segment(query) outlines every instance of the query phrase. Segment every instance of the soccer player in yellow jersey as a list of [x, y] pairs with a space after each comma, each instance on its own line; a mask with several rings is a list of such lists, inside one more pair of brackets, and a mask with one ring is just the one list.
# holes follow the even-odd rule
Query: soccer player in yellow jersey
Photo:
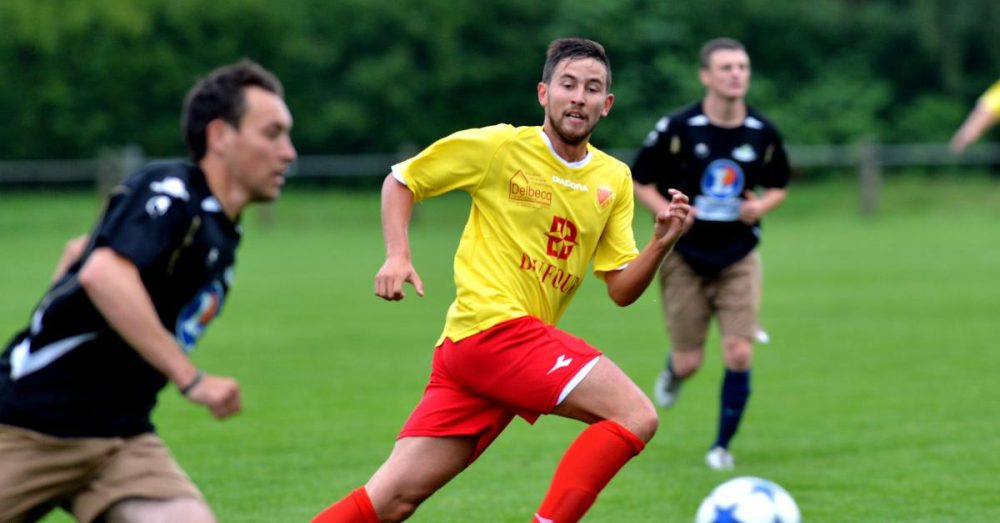
[[961, 154], [969, 144], [979, 139], [982, 134], [995, 125], [1000, 117], [1000, 80], [998, 80], [980, 97], [962, 125], [956, 132], [950, 142], [950, 149], [955, 154]]
[[603, 46], [587, 39], [557, 39], [549, 47], [537, 96], [545, 114], [542, 127], [495, 126], [458, 132], [435, 143], [416, 156], [393, 167], [382, 188], [382, 216], [387, 258], [375, 277], [375, 294], [386, 300], [403, 300], [406, 281], [422, 296], [425, 288], [411, 260], [407, 231], [413, 202], [458, 189], [472, 196], [471, 211], [455, 257], [456, 295], [434, 354], [431, 376], [423, 397], [403, 426], [391, 455], [365, 484], [319, 514], [313, 522], [395, 522], [407, 519], [421, 502], [470, 465], [517, 415], [532, 423], [543, 413], [577, 419], [589, 425], [567, 450], [532, 521], [563, 523], [579, 521], [608, 482], [653, 436], [658, 425], [657, 412], [643, 392], [608, 358], [586, 342], [554, 327], [578, 288], [590, 261], [614, 302], [625, 307], [641, 295], [678, 238], [689, 210], [687, 197], [675, 190], [670, 206], [657, 215], [653, 237], [640, 253], [632, 232], [633, 196], [629, 167], [588, 144], [592, 129], [612, 109], [611, 72]]

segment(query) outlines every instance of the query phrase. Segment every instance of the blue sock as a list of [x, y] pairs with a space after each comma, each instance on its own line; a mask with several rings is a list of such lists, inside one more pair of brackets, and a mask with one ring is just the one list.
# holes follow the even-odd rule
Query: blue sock
[[721, 393], [721, 404], [719, 424], [716, 442], [712, 445], [727, 448], [730, 442], [737, 431], [750, 393], [750, 371], [734, 371], [726, 368]]

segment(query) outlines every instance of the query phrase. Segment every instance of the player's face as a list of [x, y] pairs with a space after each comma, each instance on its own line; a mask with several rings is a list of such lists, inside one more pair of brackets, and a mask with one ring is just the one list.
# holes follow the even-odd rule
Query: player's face
[[742, 99], [746, 94], [749, 86], [751, 71], [749, 58], [745, 50], [720, 49], [713, 52], [709, 57], [708, 67], [700, 70], [701, 83], [705, 86], [710, 95], [728, 99]]
[[600, 61], [590, 58], [565, 59], [556, 66], [549, 84], [539, 83], [538, 88], [539, 103], [545, 108], [546, 118], [544, 126], [568, 144], [574, 145], [586, 142], [598, 121], [608, 114], [613, 103], [614, 96], [608, 92], [606, 67]]
[[291, 140], [292, 117], [284, 101], [278, 95], [257, 87], [248, 87], [245, 91], [246, 110], [240, 122], [240, 126], [226, 142], [226, 157], [230, 172], [235, 180], [246, 192], [249, 201], [271, 201], [277, 198], [284, 183], [284, 174], [297, 155]]

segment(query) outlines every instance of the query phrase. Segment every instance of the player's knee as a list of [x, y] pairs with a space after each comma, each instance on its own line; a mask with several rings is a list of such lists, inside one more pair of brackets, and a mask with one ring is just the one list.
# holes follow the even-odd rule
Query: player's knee
[[109, 523], [144, 523], [160, 521], [164, 522], [181, 521], [188, 523], [217, 523], [211, 510], [204, 501], [191, 498], [175, 498], [165, 500], [143, 499], [129, 499], [117, 503], [107, 512], [105, 521]]
[[730, 369], [740, 371], [749, 369], [752, 361], [752, 344], [750, 340], [745, 338], [734, 336], [725, 337], [724, 344], [724, 354], [725, 366]]
[[693, 362], [688, 364], [680, 365], [676, 365], [672, 368], [675, 376], [680, 379], [686, 379], [694, 375], [700, 368], [700, 362]]
[[639, 438], [648, 443], [656, 433], [659, 427], [659, 421], [657, 413], [654, 411], [651, 416], [646, 417], [642, 419], [638, 430], [636, 434]]
[[703, 350], [690, 350], [692, 351], [676, 352], [672, 357], [671, 366], [675, 375], [680, 379], [684, 379], [689, 377], [696, 373], [700, 368], [703, 360]]
[[653, 437], [657, 431], [659, 426], [659, 416], [657, 410], [649, 400], [644, 397], [645, 401], [641, 402], [632, 412], [633, 414], [627, 427], [631, 431], [640, 439], [644, 442], [649, 442]]

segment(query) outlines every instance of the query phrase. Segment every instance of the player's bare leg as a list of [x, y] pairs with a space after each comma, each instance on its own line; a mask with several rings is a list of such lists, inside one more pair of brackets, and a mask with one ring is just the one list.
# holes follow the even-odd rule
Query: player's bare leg
[[111, 523], [169, 523], [182, 521], [188, 523], [215, 523], [216, 520], [211, 510], [204, 501], [191, 498], [176, 498], [167, 500], [145, 499], [130, 499], [119, 502], [113, 505], [106, 515], [106, 522]]
[[555, 473], [550, 487], [535, 516], [535, 521], [546, 522], [572, 523], [583, 517], [598, 495], [624, 464], [641, 451], [657, 430], [658, 420], [655, 408], [643, 392], [609, 359], [602, 356], [594, 368], [552, 413], [558, 415], [580, 420], [590, 424], [570, 446], [563, 457]]
[[723, 358], [726, 369], [745, 371], [751, 367], [752, 357], [752, 340], [744, 336], [728, 335], [723, 336]]
[[699, 370], [704, 360], [704, 351], [702, 347], [695, 347], [686, 349], [675, 349], [671, 351], [671, 364], [677, 377], [682, 380], [691, 376]]
[[660, 406], [666, 408], [672, 406], [677, 400], [680, 394], [683, 382], [700, 368], [703, 361], [704, 350], [702, 346], [692, 348], [683, 348], [671, 350], [668, 356], [667, 366], [658, 377], [654, 386], [654, 397]]
[[630, 431], [644, 442], [648, 442], [656, 432], [658, 425], [658, 417], [655, 409], [649, 399], [635, 383], [613, 362], [606, 356], [601, 356], [596, 365], [552, 413], [558, 415], [579, 420], [589, 424], [604, 420], [614, 421]]
[[475, 450], [476, 440], [470, 437], [404, 437], [397, 441], [388, 459], [373, 475], [365, 487], [372, 504], [382, 523], [402, 521], [412, 515], [420, 504], [454, 477], [467, 466]]
[[320, 513], [311, 522], [316, 523], [392, 523], [402, 521], [410, 517], [421, 503], [467, 467], [476, 447], [476, 439], [471, 437], [404, 437], [397, 441], [390, 455], [364, 486], [349, 494]]

